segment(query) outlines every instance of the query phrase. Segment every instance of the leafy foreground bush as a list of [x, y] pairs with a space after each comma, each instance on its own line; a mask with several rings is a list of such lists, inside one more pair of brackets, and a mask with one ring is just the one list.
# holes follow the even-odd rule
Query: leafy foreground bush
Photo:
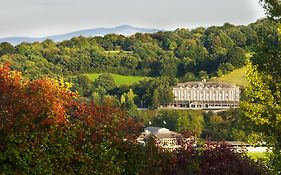
[[269, 174], [264, 167], [253, 162], [242, 154], [236, 153], [228, 146], [224, 145], [219, 146], [205, 145], [194, 147], [194, 142], [180, 139], [178, 144], [182, 145], [181, 149], [171, 152], [158, 148], [153, 138], [144, 147], [136, 143], [136, 138], [139, 134], [141, 126], [119, 109], [108, 106], [98, 106], [81, 101], [77, 94], [70, 91], [67, 83], [45, 79], [30, 81], [23, 80], [19, 72], [11, 71], [6, 64], [0, 68], [0, 174], [110, 174], [114, 175], [123, 174], [198, 174]]
[[208, 174], [212, 175], [221, 174], [233, 175], [248, 174], [270, 174], [264, 166], [264, 165], [257, 163], [253, 161], [242, 152], [236, 152], [233, 147], [230, 146], [226, 144], [222, 143], [223, 144], [217, 145], [207, 144], [204, 151], [201, 159], [202, 159], [200, 170], [200, 174]]

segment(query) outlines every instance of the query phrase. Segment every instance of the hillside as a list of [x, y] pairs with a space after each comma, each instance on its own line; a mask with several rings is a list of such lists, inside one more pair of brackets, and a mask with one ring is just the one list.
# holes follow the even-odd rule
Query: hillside
[[230, 83], [243, 87], [248, 84], [248, 82], [246, 78], [246, 67], [242, 67], [244, 68], [237, 69], [227, 74], [222, 76], [223, 77], [219, 77], [211, 80], [212, 81], [219, 82], [223, 82]]
[[41, 42], [47, 39], [50, 39], [57, 42], [60, 42], [64, 40], [68, 40], [74, 37], [83, 36], [87, 37], [96, 36], [103, 36], [109, 34], [120, 34], [125, 36], [129, 36], [134, 34], [137, 33], [154, 33], [161, 30], [155, 29], [151, 29], [135, 27], [127, 25], [121, 25], [123, 26], [119, 26], [111, 28], [96, 28], [77, 31], [76, 31], [64, 34], [50, 36], [38, 38], [26, 37], [14, 37], [0, 38], [0, 43], [4, 42], [8, 42], [14, 45], [21, 44], [19, 43], [26, 42], [30, 42], [28, 43], [37, 42]]
[[[39, 79], [47, 76], [51, 78], [64, 77], [75, 77], [70, 82], [75, 84], [74, 89], [78, 89], [80, 93], [88, 97], [94, 89], [91, 89], [91, 82], [84, 78], [80, 77], [76, 78], [77, 75], [86, 74], [93, 79], [99, 76], [90, 74], [100, 72], [112, 73], [122, 75], [129, 75], [129, 77], [114, 76], [117, 85], [126, 84], [137, 82], [144, 77], [155, 77], [155, 80], [143, 82], [134, 92], [141, 96], [137, 106], [148, 107], [152, 106], [152, 98], [155, 92], [164, 91], [167, 87], [172, 86], [178, 81], [186, 81], [208, 79], [209, 77], [217, 74], [220, 69], [225, 75], [227, 71], [239, 69], [213, 81], [223, 81], [233, 83], [242, 86], [245, 84], [245, 69], [239, 70], [244, 64], [247, 57], [249, 57], [251, 48], [257, 42], [252, 38], [259, 33], [255, 31], [264, 31], [266, 26], [272, 26], [274, 25], [266, 21], [262, 21], [246, 26], [226, 25], [206, 28], [188, 29], [181, 29], [170, 32], [159, 32], [151, 34], [143, 34], [139, 33], [131, 36], [116, 35], [114, 34], [101, 37], [76, 37], [70, 40], [66, 40], [62, 42], [55, 42], [51, 40], [46, 40], [40, 43], [24, 43], [14, 46], [8, 43], [0, 43], [0, 61], [2, 64], [9, 62], [13, 70], [20, 70], [26, 78], [33, 79]], [[140, 78], [134, 77], [139, 74]], [[110, 94], [120, 96], [121, 94]]]

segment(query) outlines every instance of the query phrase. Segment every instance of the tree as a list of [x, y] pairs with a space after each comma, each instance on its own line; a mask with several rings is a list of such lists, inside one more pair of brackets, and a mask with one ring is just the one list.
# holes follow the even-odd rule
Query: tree
[[183, 76], [182, 80], [183, 82], [194, 81], [196, 79], [194, 74], [192, 72], [188, 72]]
[[232, 65], [237, 68], [240, 68], [244, 66], [246, 57], [245, 51], [241, 48], [239, 47], [236, 47], [232, 48], [227, 52], [226, 57], [226, 61], [224, 62], [229, 63]]
[[197, 137], [200, 137], [201, 131], [202, 133], [204, 123], [204, 119], [202, 115], [203, 114], [197, 113], [199, 112], [183, 111], [178, 111], [177, 128], [178, 131], [181, 132], [185, 132], [187, 131], [193, 134]]
[[[155, 104], [170, 104], [173, 100], [174, 98], [173, 93], [171, 87], [173, 84], [171, 83], [175, 83], [177, 82], [173, 79], [169, 79], [165, 77], [161, 78], [157, 78], [151, 79], [152, 78], [142, 80], [138, 83], [133, 85], [132, 84], [133, 90], [136, 94], [135, 103], [140, 107], [155, 108], [159, 106]], [[154, 97], [154, 92], [156, 92], [156, 94]], [[160, 95], [157, 95], [157, 91], [158, 93]]]
[[225, 143], [215, 144], [206, 143], [205, 148], [202, 154], [202, 162], [201, 162], [199, 175], [204, 175], [206, 174], [211, 175], [224, 174], [239, 175], [260, 174], [269, 175], [271, 174], [262, 164], [258, 163], [254, 163], [253, 161], [249, 161], [250, 157], [249, 159], [245, 154], [245, 153], [237, 151], [233, 151], [233, 147]]
[[135, 144], [136, 137], [139, 135], [139, 125], [131, 118], [119, 109], [111, 106], [97, 106], [94, 104], [79, 100], [76, 93], [69, 91], [69, 84], [61, 80], [57, 81], [49, 79], [43, 79], [31, 81], [24, 80], [19, 72], [10, 70], [8, 65], [0, 66], [0, 139], [0, 173], [3, 174], [109, 174], [121, 174], [124, 172], [131, 174], [138, 171], [138, 164], [140, 163], [135, 162], [138, 152], [143, 147]]
[[189, 72], [193, 74], [194, 74], [196, 67], [195, 69], [196, 64], [196, 60], [186, 57], [184, 57], [184, 59], [183, 57], [178, 65], [177, 75], [179, 76], [183, 76], [187, 73]]
[[138, 61], [137, 57], [131, 56], [132, 55], [127, 55], [123, 57], [122, 56], [120, 63], [122, 66], [127, 67], [131, 69], [135, 69], [137, 67], [139, 59]]
[[[281, 33], [278, 33], [278, 29], [280, 32], [280, 27], [276, 26], [273, 33], [267, 33], [267, 35], [259, 35], [258, 42], [256, 46], [256, 53], [251, 60], [247, 61], [248, 72], [247, 75], [250, 85], [245, 92], [247, 98], [244, 101], [241, 106], [245, 114], [250, 120], [254, 122], [254, 130], [263, 133], [267, 136], [267, 145], [273, 147], [273, 155], [270, 160], [276, 172], [280, 174], [281, 170], [280, 166], [281, 162], [281, 130], [280, 126], [281, 122], [281, 97], [280, 93], [281, 87], [281, 73], [280, 69], [281, 47], [280, 41]], [[265, 6], [271, 16], [280, 19], [280, 2], [273, 0], [264, 0]]]
[[202, 71], [199, 72], [199, 76], [201, 80], [208, 80], [209, 78], [209, 76], [207, 72], [202, 70]]
[[134, 101], [134, 99], [136, 96], [131, 88], [127, 93], [123, 93], [120, 100], [121, 104], [122, 107], [128, 110], [129, 114], [132, 116], [136, 116], [137, 114], [137, 107]]
[[[265, 74], [258, 71], [257, 66], [253, 65], [252, 63], [248, 62], [248, 71], [247, 75], [250, 86], [246, 89], [245, 93], [247, 98], [242, 102], [241, 107], [245, 114], [250, 120], [254, 122], [254, 126], [253, 129], [258, 132], [265, 134], [267, 137], [267, 145], [273, 147], [275, 155], [279, 158], [274, 160], [277, 166], [281, 161], [280, 151], [281, 149], [281, 139], [280, 135], [281, 131], [280, 125], [281, 121], [281, 116], [280, 118], [281, 111], [280, 98], [281, 100], [280, 91], [280, 77], [275, 77], [273, 78], [271, 74]], [[276, 166], [277, 170], [281, 171], [280, 167]]]
[[249, 26], [241, 26], [240, 29], [241, 32], [245, 35], [247, 39], [246, 44], [248, 46], [250, 46], [257, 42], [256, 39], [257, 39], [257, 35], [255, 30]]
[[159, 92], [158, 89], [155, 89], [153, 94], [152, 103], [154, 104], [152, 104], [154, 108], [157, 108], [161, 105]]
[[172, 41], [168, 42], [168, 47], [170, 51], [174, 51], [177, 47], [177, 43], [175, 41]]
[[210, 115], [204, 114], [206, 115], [205, 118], [206, 120], [204, 130], [204, 134], [203, 138], [214, 140], [225, 140], [223, 139], [229, 140], [229, 138], [226, 138], [224, 133], [223, 132], [223, 118], [221, 116], [212, 114]]
[[72, 78], [72, 82], [74, 83], [72, 90], [76, 91], [82, 96], [89, 97], [92, 90], [92, 85], [91, 81], [87, 76], [83, 75], [79, 75], [76, 77]]
[[230, 109], [228, 110], [216, 113], [211, 112], [205, 113], [204, 114], [204, 128], [201, 137], [205, 139], [215, 140], [219, 141], [224, 140], [232, 141], [230, 140], [239, 141], [245, 141], [250, 144], [254, 143], [252, 142], [247, 142], [249, 141], [248, 136], [252, 135], [251, 128], [251, 124], [246, 118], [243, 114], [240, 109]]
[[235, 43], [234, 42], [227, 34], [223, 33], [222, 33], [218, 36], [220, 36], [221, 44], [222, 42], [222, 47], [229, 49], [233, 47]]
[[170, 129], [172, 131], [176, 131], [177, 127], [177, 122], [178, 114], [176, 110], [162, 110], [155, 114], [151, 121], [152, 122], [152, 126], [164, 127]]
[[171, 87], [169, 86], [161, 85], [158, 87], [160, 102], [160, 104], [165, 105], [171, 104], [174, 100], [174, 95]]
[[160, 68], [159, 72], [160, 76], [172, 77], [176, 77], [177, 71], [177, 65], [178, 59], [174, 57], [167, 58], [165, 57], [161, 60], [160, 65], [161, 65]]
[[263, 3], [263, 5], [266, 10], [268, 15], [274, 19], [279, 20], [281, 19], [281, 5], [280, 1], [276, 0], [260, 0], [261, 3]]
[[234, 70], [235, 69], [233, 65], [230, 63], [224, 63], [220, 64], [218, 69], [217, 74], [219, 77], [229, 72]]
[[228, 29], [227, 32], [227, 33], [231, 38], [234, 42], [236, 46], [243, 47], [245, 46], [247, 39], [245, 35], [246, 34], [244, 34], [237, 28], [230, 28], [232, 29]]
[[174, 95], [172, 91], [171, 87], [163, 85], [159, 85], [159, 87], [154, 89], [153, 94], [152, 100], [152, 104], [153, 108], [157, 108], [161, 105], [165, 105], [163, 106], [170, 104], [174, 101]]
[[[0, 116], [1, 123], [7, 126], [10, 124], [12, 125], [10, 129], [17, 129], [12, 127], [13, 125], [24, 124], [28, 124], [29, 126], [41, 124], [41, 125], [58, 124], [64, 124], [68, 122], [68, 119], [66, 114], [68, 106], [72, 103], [72, 99], [75, 94], [69, 90], [69, 84], [62, 81], [53, 81], [50, 79], [40, 79], [32, 82], [24, 81], [22, 77], [20, 72], [15, 71], [11, 71], [8, 65], [3, 65], [5, 66], [0, 66], [0, 95], [1, 93], [0, 105], [1, 109]], [[39, 117], [35, 120], [34, 117]]]
[[102, 74], [94, 81], [93, 85], [95, 89], [96, 88], [100, 87], [106, 90], [107, 91], [108, 91], [112, 89], [116, 86], [115, 83], [115, 82], [113, 78], [110, 74]]
[[102, 99], [101, 95], [97, 92], [92, 92], [92, 96], [91, 97], [94, 103], [94, 104], [99, 105], [103, 104], [102, 103], [102, 101], [101, 97]]
[[15, 49], [10, 43], [4, 42], [0, 44], [0, 56], [1, 56], [5, 54], [11, 54], [15, 53], [16, 50]]

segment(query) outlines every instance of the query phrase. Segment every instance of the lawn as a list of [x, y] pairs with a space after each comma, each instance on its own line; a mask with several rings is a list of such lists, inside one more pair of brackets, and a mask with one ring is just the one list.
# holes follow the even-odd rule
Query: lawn
[[248, 152], [247, 155], [254, 160], [265, 159], [266, 158], [266, 154], [268, 153], [264, 152]]
[[243, 87], [246, 85], [248, 85], [248, 82], [246, 78], [246, 67], [241, 67], [243, 68], [237, 69], [227, 74], [222, 76], [223, 77], [218, 77], [211, 80], [211, 81], [220, 82], [224, 82], [233, 84]]
[[[114, 74], [110, 74], [113, 78], [117, 86], [126, 85], [131, 85], [131, 84], [139, 82], [139, 81], [144, 79], [145, 78], [147, 77], [133, 76], [129, 76]], [[98, 78], [101, 74], [95, 73], [91, 73], [93, 74], [84, 74], [93, 81]]]

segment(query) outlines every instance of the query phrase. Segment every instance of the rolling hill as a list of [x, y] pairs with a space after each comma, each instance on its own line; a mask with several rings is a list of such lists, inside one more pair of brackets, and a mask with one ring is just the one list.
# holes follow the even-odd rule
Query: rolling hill
[[81, 36], [89, 37], [92, 36], [103, 36], [109, 34], [120, 34], [125, 36], [129, 36], [134, 34], [137, 33], [154, 33], [162, 30], [155, 29], [151, 29], [135, 27], [128, 25], [121, 25], [123, 26], [119, 26], [112, 28], [97, 28], [82, 30], [59, 35], [56, 35], [39, 38], [19, 37], [14, 37], [0, 38], [0, 43], [4, 42], [8, 42], [14, 45], [21, 44], [19, 43], [26, 42], [41, 42], [47, 39], [51, 39], [57, 42], [63, 41], [64, 40], [68, 40], [74, 37]]

